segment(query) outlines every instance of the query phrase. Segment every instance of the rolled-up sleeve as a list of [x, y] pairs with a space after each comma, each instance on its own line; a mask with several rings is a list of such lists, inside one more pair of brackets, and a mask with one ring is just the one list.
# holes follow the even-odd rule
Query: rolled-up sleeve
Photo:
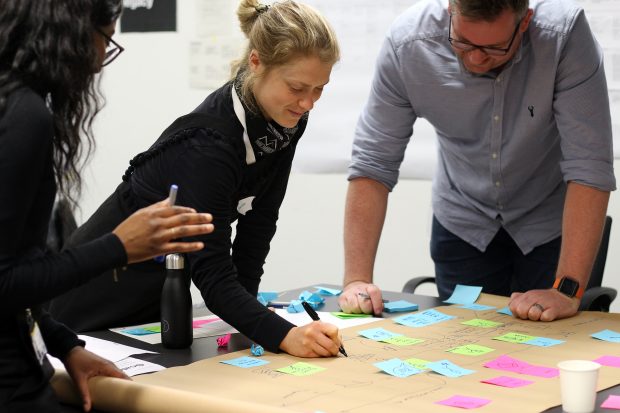
[[560, 165], [565, 181], [571, 181], [606, 191], [616, 190], [616, 184], [613, 169], [613, 143], [608, 94], [605, 75], [602, 50], [594, 38], [582, 10], [576, 15], [573, 28], [569, 33], [562, 51], [557, 73], [554, 101], [554, 112], [561, 139], [562, 160]]
[[401, 72], [402, 68], [397, 49], [388, 35], [384, 42], [377, 59], [376, 69], [368, 101], [361, 114], [357, 124], [353, 143], [352, 162], [349, 168], [349, 180], [361, 177], [370, 178], [382, 183], [391, 191], [396, 184], [398, 179], [400, 165], [403, 160], [405, 151], [411, 135], [416, 116], [407, 95], [405, 86], [402, 81]]

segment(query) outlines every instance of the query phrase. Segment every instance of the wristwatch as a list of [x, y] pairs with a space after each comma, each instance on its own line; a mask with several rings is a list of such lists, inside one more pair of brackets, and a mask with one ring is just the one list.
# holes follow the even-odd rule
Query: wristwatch
[[554, 288], [563, 294], [571, 298], [573, 297], [580, 298], [583, 296], [585, 289], [581, 287], [578, 281], [568, 276], [565, 276], [560, 278], [556, 278], [553, 287]]

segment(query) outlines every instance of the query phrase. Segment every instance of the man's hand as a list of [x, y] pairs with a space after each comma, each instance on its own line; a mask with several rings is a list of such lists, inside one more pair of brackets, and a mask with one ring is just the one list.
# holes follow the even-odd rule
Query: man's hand
[[360, 281], [355, 281], [346, 285], [342, 293], [339, 297], [339, 305], [343, 312], [348, 313], [357, 314], [361, 313], [370, 314], [381, 315], [383, 311], [383, 304], [381, 291], [376, 285]]
[[83, 408], [85, 412], [90, 411], [92, 404], [88, 384], [89, 379], [96, 376], [108, 376], [131, 380], [127, 375], [120, 370], [111, 362], [92, 353], [80, 346], [75, 346], [68, 354], [64, 361], [65, 368], [73, 380], [83, 400]]
[[513, 293], [510, 298], [509, 307], [514, 316], [523, 319], [527, 319], [535, 321], [550, 321], [574, 316], [578, 311], [580, 300], [576, 298], [571, 298], [561, 293], [554, 289], [546, 289], [542, 290], [533, 290], [523, 293]]

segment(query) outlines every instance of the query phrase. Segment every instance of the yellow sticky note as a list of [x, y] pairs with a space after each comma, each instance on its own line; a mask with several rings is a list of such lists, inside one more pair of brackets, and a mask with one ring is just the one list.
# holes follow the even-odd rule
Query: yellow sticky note
[[324, 368], [307, 363], [303, 362], [299, 362], [289, 366], [277, 369], [277, 371], [296, 376], [305, 376], [313, 374], [325, 370]]
[[472, 356], [476, 356], [481, 355], [494, 351], [494, 349], [487, 347], [475, 344], [469, 344], [453, 348], [447, 351], [453, 353]]
[[405, 362], [420, 370], [424, 370], [428, 369], [427, 364], [431, 362], [430, 361], [414, 358], [409, 358], [411, 359], [406, 359]]
[[466, 321], [462, 322], [462, 324], [477, 327], [486, 328], [490, 328], [497, 327], [503, 325], [503, 323], [491, 321], [490, 320], [478, 319], [473, 319]]
[[521, 343], [535, 338], [536, 337], [520, 333], [513, 332], [510, 332], [500, 336], [492, 338], [495, 340], [510, 342], [515, 343]]
[[341, 312], [331, 312], [331, 314], [341, 319], [361, 318], [368, 318], [373, 316], [370, 314], [353, 314]]
[[414, 345], [422, 342], [425, 340], [420, 339], [412, 338], [405, 336], [394, 336], [387, 339], [381, 341], [399, 346], [405, 346]]

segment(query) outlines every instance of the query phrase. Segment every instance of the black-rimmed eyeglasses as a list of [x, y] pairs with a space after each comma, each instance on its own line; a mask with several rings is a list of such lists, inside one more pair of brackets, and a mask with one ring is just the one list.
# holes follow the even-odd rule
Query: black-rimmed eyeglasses
[[518, 32], [522, 19], [518, 22], [516, 26], [510, 42], [506, 48], [502, 48], [490, 46], [481, 46], [477, 45], [464, 41], [452, 38], [451, 35], [451, 29], [452, 15], [450, 15], [449, 26], [449, 35], [448, 39], [450, 43], [453, 47], [462, 51], [468, 52], [477, 49], [488, 55], [497, 56], [503, 56], [507, 54], [510, 50]]
[[95, 30], [104, 37], [106, 41], [106, 48], [105, 55], [104, 59], [102, 63], [102, 67], [108, 65], [118, 57], [124, 50], [124, 48], [116, 42], [109, 36], [105, 33], [99, 29]]

